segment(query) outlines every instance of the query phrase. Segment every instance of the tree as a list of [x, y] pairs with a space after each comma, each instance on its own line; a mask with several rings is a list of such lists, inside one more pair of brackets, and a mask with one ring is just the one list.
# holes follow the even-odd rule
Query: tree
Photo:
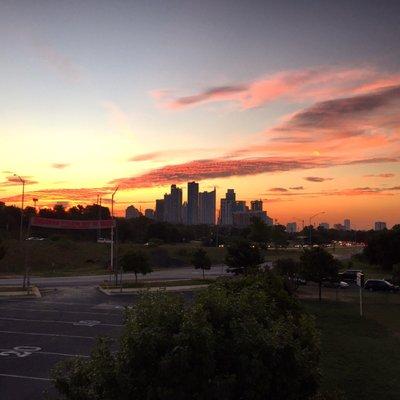
[[3, 244], [0, 238], [0, 260], [4, 258], [6, 254], [6, 248]]
[[386, 270], [391, 270], [394, 264], [400, 263], [400, 230], [395, 224], [394, 229], [377, 232], [372, 236], [370, 237], [364, 250], [364, 254], [370, 263], [379, 265]]
[[121, 261], [121, 266], [125, 272], [134, 272], [135, 276], [135, 281], [137, 284], [137, 274], [139, 273], [143, 275], [147, 274], [152, 272], [152, 270], [149, 263], [148, 258], [144, 252], [140, 251], [130, 250], [122, 256]]
[[185, 303], [182, 296], [163, 292], [142, 294], [134, 305], [126, 311], [126, 326], [115, 355], [102, 341], [89, 359], [71, 359], [58, 366], [53, 375], [56, 387], [65, 400], [124, 400], [128, 399], [145, 400], [218, 400], [263, 399], [286, 400], [311, 400], [318, 390], [319, 378], [319, 350], [317, 336], [313, 321], [302, 309], [298, 301], [284, 290], [281, 281], [271, 273], [253, 275], [232, 279], [222, 279], [206, 288], [191, 303]]
[[298, 288], [298, 280], [300, 272], [300, 263], [291, 258], [279, 258], [274, 263], [274, 269], [278, 275], [283, 277], [286, 288], [291, 292]]
[[225, 260], [226, 263], [235, 274], [246, 274], [252, 270], [257, 270], [259, 265], [264, 261], [264, 259], [260, 252], [259, 247], [252, 245], [247, 241], [242, 239], [239, 239], [227, 247], [227, 254]]
[[269, 240], [270, 239], [271, 231], [270, 227], [266, 225], [266, 223], [259, 218], [252, 218], [252, 223], [250, 226], [250, 230], [249, 239], [257, 243], [265, 245]]
[[321, 301], [322, 284], [324, 280], [330, 280], [337, 279], [338, 275], [339, 263], [331, 254], [321, 247], [313, 247], [304, 249], [300, 259], [302, 270], [305, 276], [310, 280], [318, 283], [319, 293], [319, 301]]
[[195, 268], [196, 269], [202, 269], [203, 277], [204, 280], [205, 278], [205, 270], [210, 270], [211, 266], [211, 261], [205, 250], [201, 248], [198, 248], [194, 253], [192, 257], [191, 262]]

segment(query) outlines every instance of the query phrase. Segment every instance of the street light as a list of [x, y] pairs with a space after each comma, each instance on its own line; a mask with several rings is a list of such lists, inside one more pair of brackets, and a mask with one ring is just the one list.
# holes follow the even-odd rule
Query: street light
[[111, 233], [111, 271], [113, 271], [115, 275], [116, 281], [118, 276], [114, 268], [114, 197], [119, 188], [118, 185], [111, 196], [111, 216], [112, 220]]
[[25, 180], [20, 177], [19, 175], [15, 174], [13, 175], [18, 178], [22, 184], [22, 192], [21, 205], [20, 224], [20, 241], [22, 241], [23, 223], [23, 214], [24, 206], [25, 188]]
[[317, 213], [309, 217], [309, 237], [310, 247], [312, 244], [312, 219], [322, 214], [325, 214], [325, 211], [324, 211]]

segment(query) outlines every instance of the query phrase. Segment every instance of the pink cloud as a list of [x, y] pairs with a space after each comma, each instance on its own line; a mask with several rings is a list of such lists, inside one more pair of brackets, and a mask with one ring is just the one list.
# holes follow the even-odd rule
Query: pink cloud
[[193, 94], [185, 96], [174, 96], [172, 91], [164, 90], [150, 92], [152, 96], [161, 106], [170, 109], [182, 109], [199, 105], [209, 102], [222, 102], [231, 101], [239, 104], [242, 109], [248, 109], [258, 107], [280, 99], [284, 99], [289, 102], [312, 101], [320, 101], [336, 96], [364, 93], [380, 87], [392, 85], [400, 82], [400, 76], [386, 76], [371, 68], [347, 69], [343, 68], [337, 69], [320, 67], [312, 69], [279, 72], [250, 82], [211, 87]]

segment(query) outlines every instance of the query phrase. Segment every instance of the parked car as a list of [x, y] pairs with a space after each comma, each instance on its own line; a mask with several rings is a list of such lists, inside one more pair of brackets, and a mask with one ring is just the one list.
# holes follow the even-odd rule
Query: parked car
[[337, 288], [344, 289], [350, 286], [349, 285], [347, 282], [341, 281], [335, 281], [327, 280], [323, 282], [323, 286], [329, 288]]
[[383, 279], [370, 279], [365, 282], [364, 288], [365, 290], [374, 291], [396, 292], [400, 291], [399, 290], [399, 286], [396, 286], [390, 283]]
[[354, 283], [357, 281], [357, 275], [358, 273], [362, 273], [362, 270], [347, 270], [339, 274], [339, 277], [341, 281], [347, 282]]

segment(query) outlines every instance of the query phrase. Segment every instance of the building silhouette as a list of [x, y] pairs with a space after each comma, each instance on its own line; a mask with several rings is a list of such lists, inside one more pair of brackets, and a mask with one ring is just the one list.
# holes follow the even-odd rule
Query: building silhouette
[[351, 223], [350, 219], [345, 219], [343, 225], [344, 225], [344, 229], [347, 231], [350, 231], [351, 229]]
[[139, 210], [132, 205], [131, 205], [127, 207], [125, 211], [125, 218], [127, 219], [136, 218], [140, 216], [141, 214]]
[[386, 222], [380, 221], [376, 221], [374, 224], [374, 230], [377, 231], [381, 231], [385, 229], [387, 229], [387, 226]]
[[295, 222], [288, 222], [286, 226], [286, 231], [289, 233], [296, 233], [297, 231], [297, 223]]
[[214, 187], [214, 190], [209, 192], [205, 191], [199, 193], [198, 216], [198, 223], [202, 224], [213, 225], [215, 224], [216, 208], [216, 190]]
[[145, 209], [145, 214], [144, 212], [145, 217], [151, 219], [155, 219], [155, 213], [153, 209]]
[[187, 187], [187, 225], [195, 225], [199, 223], [199, 184], [196, 182], [188, 182]]

